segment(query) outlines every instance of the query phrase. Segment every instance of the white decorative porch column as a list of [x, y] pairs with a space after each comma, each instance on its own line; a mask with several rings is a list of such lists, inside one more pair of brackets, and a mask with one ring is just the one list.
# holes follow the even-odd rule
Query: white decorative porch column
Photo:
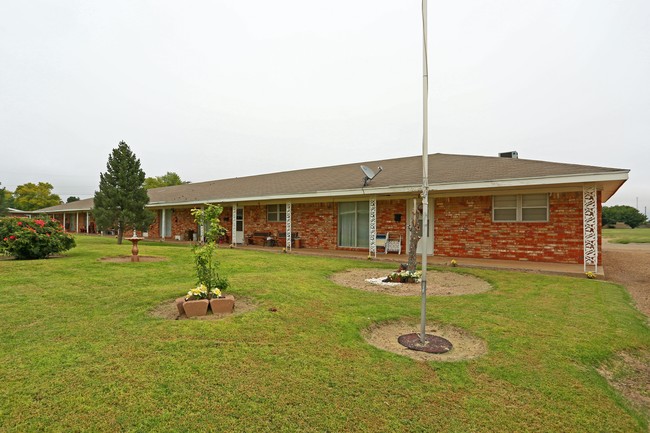
[[[198, 241], [199, 243], [203, 243], [204, 242], [205, 230], [205, 223], [201, 223], [199, 227], [199, 233], [198, 237], [199, 237]], [[204, 210], [205, 206], [201, 206], [201, 210]]]
[[369, 255], [370, 255], [376, 258], [377, 249], [376, 246], [376, 234], [377, 236], [376, 227], [377, 207], [376, 198], [374, 197], [369, 200]]
[[287, 251], [291, 251], [292, 237], [292, 203], [287, 201], [286, 206], [286, 236], [285, 240], [286, 240], [285, 246]]
[[231, 230], [231, 244], [236, 247], [237, 241], [236, 237], [237, 235], [237, 205], [235, 202], [232, 206], [232, 210], [231, 223], [232, 221]]
[[90, 212], [86, 212], [86, 222], [85, 220], [86, 234], [90, 233], [89, 232], [89, 218]]
[[66, 232], [65, 224], [66, 222], [66, 215], [67, 214], [63, 213], [63, 224], [62, 222], [63, 227], [63, 231]]
[[76, 223], [75, 225], [76, 233], [79, 233], [79, 212], [76, 212]]
[[589, 266], [593, 266], [593, 271], [598, 272], [598, 230], [599, 224], [597, 206], [597, 191], [595, 186], [583, 186], [583, 209], [584, 257], [584, 271], [587, 272]]
[[160, 237], [163, 241], [165, 237], [165, 232], [166, 228], [165, 226], [166, 214], [166, 210], [163, 208], [161, 211], [160, 231]]

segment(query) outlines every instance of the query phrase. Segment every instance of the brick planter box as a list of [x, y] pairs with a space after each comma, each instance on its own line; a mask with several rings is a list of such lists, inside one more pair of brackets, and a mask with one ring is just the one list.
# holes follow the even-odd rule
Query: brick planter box
[[234, 308], [235, 301], [234, 296], [230, 295], [225, 296], [211, 299], [210, 302], [210, 307], [214, 315], [215, 314], [228, 314], [233, 312]]

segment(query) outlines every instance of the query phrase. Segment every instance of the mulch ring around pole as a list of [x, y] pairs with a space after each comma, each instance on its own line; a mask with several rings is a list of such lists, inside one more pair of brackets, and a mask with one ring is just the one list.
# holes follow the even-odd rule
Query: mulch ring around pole
[[486, 342], [465, 329], [450, 325], [432, 322], [426, 323], [426, 335], [431, 335], [447, 340], [451, 346], [450, 350], [440, 353], [434, 353], [410, 349], [401, 344], [398, 340], [400, 336], [412, 334], [416, 335], [416, 339], [420, 340], [417, 333], [420, 329], [420, 322], [407, 319], [374, 324], [362, 331], [362, 335], [368, 344], [380, 349], [422, 361], [431, 361], [454, 362], [469, 360], [482, 356], [488, 352], [488, 347]]

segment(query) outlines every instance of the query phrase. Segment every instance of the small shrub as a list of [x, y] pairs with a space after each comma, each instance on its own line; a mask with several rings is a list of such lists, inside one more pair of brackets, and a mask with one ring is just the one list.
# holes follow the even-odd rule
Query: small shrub
[[203, 245], [195, 245], [193, 249], [197, 280], [198, 287], [204, 286], [206, 289], [206, 297], [211, 298], [215, 288], [219, 290], [218, 298], [222, 291], [227, 289], [230, 285], [228, 279], [219, 275], [218, 271], [219, 263], [216, 257], [217, 249], [216, 243], [220, 236], [224, 234], [225, 230], [220, 224], [220, 215], [224, 209], [219, 205], [207, 204], [204, 209], [194, 209], [191, 211], [196, 223], [200, 226], [206, 227], [206, 231], [205, 235], [206, 241]]
[[74, 238], [64, 232], [63, 228], [58, 221], [47, 219], [13, 218], [0, 218], [0, 250], [21, 260], [42, 259], [52, 254], [63, 252], [76, 246]]

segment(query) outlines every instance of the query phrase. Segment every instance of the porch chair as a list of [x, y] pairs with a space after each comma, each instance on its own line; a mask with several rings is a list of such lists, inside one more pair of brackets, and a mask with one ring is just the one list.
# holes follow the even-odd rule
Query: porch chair
[[388, 254], [390, 252], [395, 252], [401, 255], [401, 249], [402, 239], [401, 235], [397, 236], [398, 235], [392, 235], [388, 232], [386, 235], [385, 247], [384, 245], [385, 254]]
[[385, 252], [387, 236], [387, 234], [376, 234], [376, 240], [375, 245], [376, 243], [376, 248], [384, 248], [384, 252]]

